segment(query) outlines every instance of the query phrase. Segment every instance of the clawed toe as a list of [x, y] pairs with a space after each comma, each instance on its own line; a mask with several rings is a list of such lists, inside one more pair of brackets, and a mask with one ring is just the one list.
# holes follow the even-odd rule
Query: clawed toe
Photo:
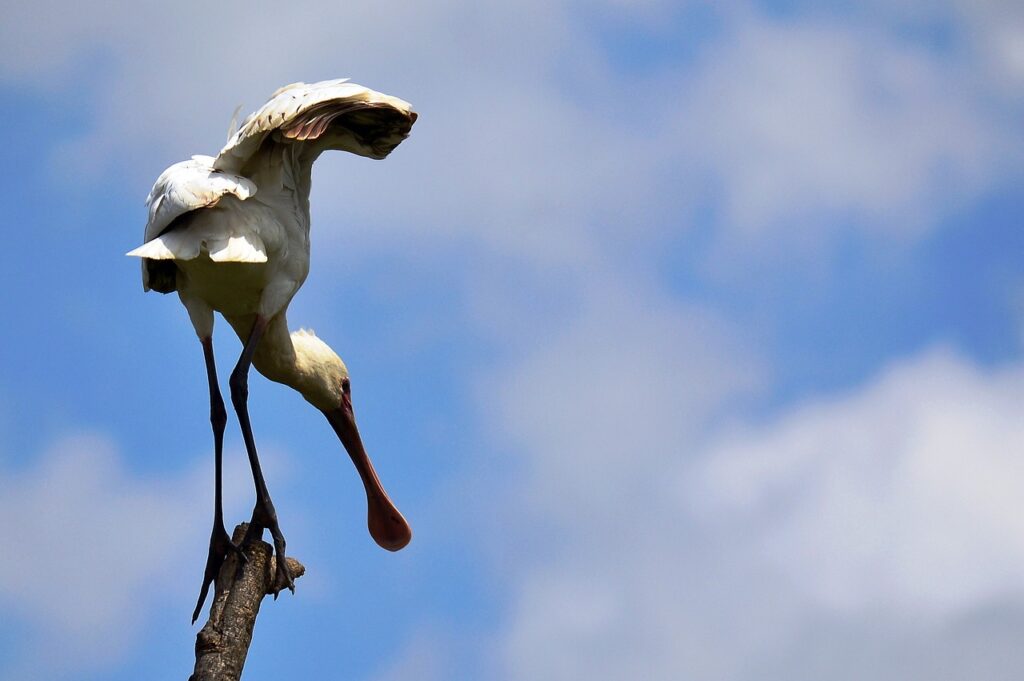
[[233, 543], [222, 526], [215, 525], [211, 537], [209, 551], [203, 581], [197, 603], [192, 616], [193, 625], [197, 620], [207, 597], [210, 588], [217, 576], [229, 552], [235, 554], [241, 562], [247, 562], [247, 557], [240, 546]]
[[275, 600], [282, 590], [287, 589], [294, 595], [295, 589], [294, 579], [291, 574], [287, 563], [287, 559], [282, 552], [278, 552], [276, 556], [276, 561], [277, 567], [274, 582], [270, 590]]
[[269, 530], [273, 543], [276, 566], [275, 575], [268, 592], [273, 595], [275, 600], [282, 590], [287, 589], [294, 594], [295, 589], [293, 577], [288, 566], [285, 549], [286, 543], [278, 522], [276, 512], [271, 501], [268, 497], [257, 501], [250, 524], [243, 541], [243, 547], [262, 539], [264, 529]]

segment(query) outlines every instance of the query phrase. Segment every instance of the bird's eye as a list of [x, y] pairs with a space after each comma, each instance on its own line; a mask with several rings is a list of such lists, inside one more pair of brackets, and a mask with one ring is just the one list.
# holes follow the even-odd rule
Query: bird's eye
[[345, 394], [349, 394], [351, 390], [350, 383], [350, 379], [345, 377], [342, 381], [342, 389]]

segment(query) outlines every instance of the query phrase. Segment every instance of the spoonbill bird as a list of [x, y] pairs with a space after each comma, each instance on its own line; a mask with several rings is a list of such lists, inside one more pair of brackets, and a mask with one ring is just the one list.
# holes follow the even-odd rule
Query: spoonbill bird
[[[309, 198], [312, 164], [325, 150], [342, 150], [381, 160], [407, 137], [417, 117], [409, 103], [341, 79], [284, 86], [243, 122], [216, 157], [197, 156], [169, 167], [159, 177], [147, 199], [148, 216], [143, 245], [126, 254], [142, 258], [143, 289], [169, 293], [176, 290], [202, 344], [208, 377], [215, 456], [215, 487], [214, 520], [204, 577], [192, 622], [196, 621], [212, 582], [229, 551], [242, 555], [241, 548], [270, 531], [277, 557], [274, 593], [295, 587], [285, 559], [285, 541], [260, 465], [247, 409], [249, 365], [271, 380], [291, 386], [324, 414], [355, 465], [366, 491], [369, 533], [380, 547], [396, 552], [411, 541], [411, 529], [382, 486], [364, 448], [354, 418], [348, 369], [338, 356], [309, 330], [287, 331], [286, 313], [289, 303], [306, 278], [309, 266]], [[222, 447], [227, 415], [218, 384], [212, 342], [214, 311], [221, 313], [242, 341], [244, 347], [229, 380], [231, 399], [238, 418], [254, 480], [256, 501], [249, 527], [240, 547], [234, 544], [224, 528], [222, 504]]]

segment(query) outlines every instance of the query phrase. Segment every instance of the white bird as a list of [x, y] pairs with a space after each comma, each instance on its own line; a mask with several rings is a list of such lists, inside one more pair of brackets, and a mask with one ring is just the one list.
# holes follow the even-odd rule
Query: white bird
[[262, 537], [264, 528], [271, 531], [277, 556], [274, 593], [295, 587], [285, 560], [285, 541], [261, 470], [247, 409], [249, 365], [271, 380], [288, 385], [324, 413], [356, 466], [367, 495], [369, 532], [378, 545], [395, 552], [411, 541], [411, 528], [385, 492], [363, 447], [353, 414], [348, 368], [336, 354], [310, 331], [287, 331], [286, 309], [308, 274], [311, 168], [318, 155], [327, 150], [342, 150], [381, 160], [407, 137], [417, 116], [407, 102], [344, 80], [298, 83], [281, 88], [234, 133], [216, 158], [201, 155], [173, 165], [160, 175], [146, 201], [149, 211], [143, 244], [126, 255], [141, 257], [144, 290], [177, 291], [202, 344], [208, 376], [215, 450], [215, 507], [208, 559], [193, 622], [199, 614], [211, 584], [229, 550], [244, 556], [225, 531], [222, 506], [222, 444], [227, 417], [217, 380], [212, 341], [215, 310], [225, 318], [243, 342], [243, 351], [229, 379], [231, 397], [241, 428], [255, 484], [256, 503], [243, 546]]

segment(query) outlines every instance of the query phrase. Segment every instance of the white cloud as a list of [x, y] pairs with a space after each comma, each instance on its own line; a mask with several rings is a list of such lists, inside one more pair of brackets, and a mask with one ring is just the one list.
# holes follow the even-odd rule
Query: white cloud
[[[1019, 81], [1024, 77], [1024, 55], [1021, 47], [1024, 36], [1024, 6], [1014, 0], [946, 0], [942, 2], [921, 2], [914, 0], [876, 0], [865, 4], [866, 15], [893, 21], [903, 28], [917, 29], [919, 33], [949, 30], [963, 40], [971, 58], [980, 70], [979, 75], [997, 96], [1020, 101]], [[949, 33], [945, 33], [939, 40], [950, 38]]]
[[[137, 640], [148, 609], [171, 598], [187, 604], [199, 585], [212, 512], [212, 466], [207, 465], [160, 479], [139, 477], [129, 472], [108, 438], [84, 434], [61, 439], [23, 471], [0, 471], [0, 517], [4, 517], [4, 538], [8, 560], [0, 561], [0, 596], [6, 618], [26, 622], [33, 633], [28, 646], [4, 664], [4, 679], [49, 679], [104, 668], [122, 658]], [[244, 472], [226, 475], [226, 504], [235, 509], [247, 486]], [[61, 655], [53, 655], [53, 640], [60, 640]]]
[[[948, 351], [935, 351], [896, 365], [859, 390], [794, 408], [760, 426], [715, 428], [721, 434], [712, 436], [699, 392], [709, 391], [711, 405], [743, 384], [713, 382], [716, 375], [730, 376], [730, 354], [718, 355], [715, 341], [694, 344], [677, 328], [665, 336], [679, 338], [675, 345], [658, 341], [666, 327], [657, 314], [625, 316], [623, 326], [608, 330], [611, 346], [624, 327], [633, 352], [613, 356], [591, 343], [590, 322], [581, 323], [572, 351], [528, 358], [505, 379], [522, 399], [500, 401], [499, 413], [525, 461], [523, 480], [509, 475], [504, 496], [521, 504], [502, 520], [510, 525], [494, 532], [513, 546], [496, 548], [513, 598], [506, 626], [497, 639], [501, 678], [677, 679], [850, 678], [967, 678], [984, 669], [1007, 678], [1005, 639], [1024, 600], [1024, 430], [1017, 412], [1024, 401], [1024, 367], [985, 370]], [[622, 394], [595, 378], [606, 365], [628, 383]], [[933, 655], [936, 644], [965, 656], [937, 669]], [[660, 367], [667, 380], [643, 367]]]
[[521, 464], [512, 475], [503, 473], [481, 516], [495, 518], [487, 534], [511, 598], [507, 628], [495, 642], [500, 678], [528, 679], [581, 678], [679, 678], [665, 671], [683, 667], [681, 660], [690, 659], [690, 669], [709, 673], [730, 664], [680, 609], [679, 602], [710, 612], [709, 593], [688, 593], [689, 587], [710, 577], [702, 561], [687, 558], [696, 530], [672, 505], [673, 469], [697, 453], [717, 413], [760, 386], [764, 373], [735, 340], [727, 327], [704, 310], [677, 306], [644, 288], [621, 286], [622, 277], [607, 276], [606, 287], [591, 288], [582, 311], [538, 351], [526, 352], [505, 371], [487, 376], [478, 395], [489, 408], [496, 435]]
[[704, 56], [694, 78], [678, 86], [684, 103], [678, 122], [683, 147], [698, 173], [708, 171], [715, 182], [727, 246], [746, 248], [772, 246], [778, 253], [818, 249], [831, 233], [856, 227], [905, 239], [933, 228], [937, 217], [970, 200], [999, 179], [1000, 170], [1014, 157], [1006, 147], [1017, 148], [1021, 139], [1001, 119], [975, 81], [979, 75], [964, 62], [897, 39], [877, 27], [806, 21], [785, 22], [760, 19], [743, 22]]
[[516, 509], [540, 514], [555, 528], [566, 526], [577, 532], [584, 521], [605, 532], [636, 530], [617, 526], [623, 520], [635, 521], [645, 510], [634, 506], [626, 513], [621, 512], [646, 490], [656, 493], [658, 471], [666, 463], [691, 456], [707, 422], [726, 404], [760, 385], [763, 376], [756, 362], [746, 357], [721, 320], [705, 310], [675, 305], [641, 286], [625, 286], [609, 272], [606, 285], [589, 288], [582, 309], [556, 336], [529, 352], [512, 368], [486, 377], [479, 392], [481, 401], [491, 407], [489, 417], [501, 438], [525, 446], [529, 487], [518, 492], [529, 501], [529, 509]]
[[1008, 594], [1024, 596], [1024, 425], [1018, 410], [1024, 399], [1024, 368], [987, 372], [946, 351], [936, 351], [890, 370], [875, 383], [849, 397], [799, 408], [767, 427], [757, 428], [709, 451], [706, 475], [686, 490], [691, 494], [703, 493], [707, 513], [726, 516], [756, 527], [757, 551], [822, 606], [847, 610], [890, 608], [907, 616], [948, 615]]
[[1012, 0], [982, 0], [975, 2], [968, 0], [958, 0], [954, 3], [961, 19], [968, 28], [968, 33], [986, 66], [990, 87], [1005, 97], [1022, 102], [1021, 86], [1024, 81], [1024, 6]]

